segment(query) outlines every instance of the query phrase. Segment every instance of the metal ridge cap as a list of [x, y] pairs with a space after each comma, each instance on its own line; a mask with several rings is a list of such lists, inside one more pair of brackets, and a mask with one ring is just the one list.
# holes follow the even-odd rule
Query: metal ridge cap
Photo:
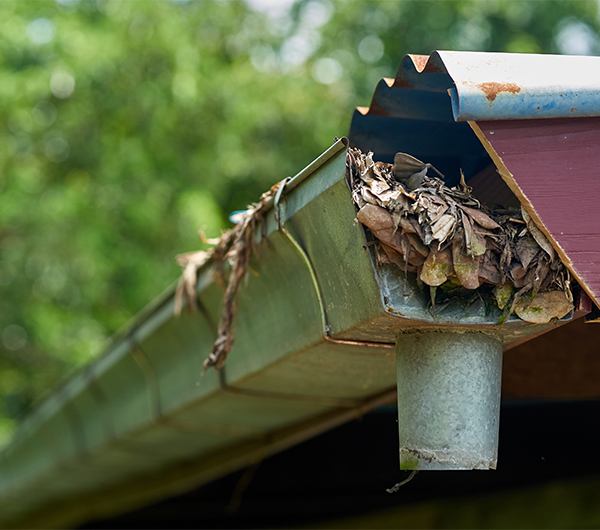
[[454, 118], [458, 121], [475, 121], [479, 120], [584, 117], [600, 115], [600, 57], [539, 54], [436, 51], [455, 86], [449, 90]]
[[380, 93], [388, 88], [412, 89], [421, 92], [439, 92], [445, 82], [437, 73], [447, 76], [448, 83], [444, 89], [449, 93], [454, 121], [501, 120], [600, 116], [600, 57], [541, 54], [459, 51], [441, 51], [433, 51], [429, 56], [408, 54], [404, 56], [393, 81], [384, 79], [377, 84], [369, 109], [358, 109], [361, 115], [374, 114], [388, 114], [382, 106]]

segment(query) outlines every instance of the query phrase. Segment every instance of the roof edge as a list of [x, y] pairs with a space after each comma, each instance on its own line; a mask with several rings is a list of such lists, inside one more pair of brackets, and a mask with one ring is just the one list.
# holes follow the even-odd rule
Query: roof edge
[[[600, 57], [540, 54], [451, 51], [434, 51], [429, 56], [408, 54], [403, 59], [390, 89], [412, 89], [425, 92], [438, 91], [444, 84], [449, 95], [454, 121], [463, 121], [532, 119], [600, 116]], [[381, 114], [378, 92], [385, 88], [379, 84], [375, 92], [369, 113]]]

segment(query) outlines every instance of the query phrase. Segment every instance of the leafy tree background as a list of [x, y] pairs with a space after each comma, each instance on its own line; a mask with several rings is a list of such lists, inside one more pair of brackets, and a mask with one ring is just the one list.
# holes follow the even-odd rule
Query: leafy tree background
[[522, 1], [518, 0], [380, 1], [303, 0], [157, 1], [84, 0], [2, 1], [0, 5], [0, 444], [6, 441], [32, 403], [78, 366], [100, 354], [107, 338], [179, 277], [174, 255], [201, 247], [196, 231], [204, 225], [212, 238], [228, 225], [228, 212], [244, 207], [281, 178], [295, 174], [348, 130], [354, 106], [367, 106], [379, 78], [392, 77], [405, 53], [428, 54], [436, 49], [591, 54], [600, 52], [598, 3], [593, 0]]

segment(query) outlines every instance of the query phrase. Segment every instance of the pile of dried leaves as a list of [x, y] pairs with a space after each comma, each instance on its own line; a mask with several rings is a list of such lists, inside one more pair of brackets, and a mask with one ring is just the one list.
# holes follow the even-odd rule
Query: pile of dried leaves
[[450, 188], [440, 179], [425, 176], [431, 166], [403, 153], [397, 153], [394, 165], [373, 161], [373, 153], [365, 154], [358, 149], [348, 148], [347, 170], [354, 201], [358, 209], [357, 219], [371, 231], [377, 242], [377, 257], [379, 262], [396, 264], [405, 273], [414, 272], [419, 280], [430, 287], [432, 303], [435, 304], [437, 287], [446, 293], [459, 293], [466, 290], [491, 290], [496, 304], [503, 312], [500, 323], [514, 313], [526, 321], [542, 324], [564, 316], [573, 308], [569, 272], [557, 257], [552, 246], [524, 209], [487, 208], [476, 199], [462, 177], [459, 186]]
[[[199, 269], [212, 259], [215, 281], [225, 290], [223, 311], [218, 327], [218, 334], [211, 351], [204, 363], [204, 370], [213, 367], [221, 369], [234, 343], [234, 321], [237, 310], [236, 294], [243, 279], [246, 275], [250, 258], [253, 253], [258, 255], [258, 246], [256, 235], [264, 220], [265, 205], [276, 195], [280, 182], [262, 195], [258, 203], [250, 205], [246, 211], [238, 215], [238, 223], [234, 228], [223, 233], [219, 239], [206, 240], [201, 230], [200, 237], [203, 242], [215, 245], [208, 251], [198, 251], [178, 255], [177, 260], [183, 271], [175, 295], [175, 315], [180, 314], [184, 301], [191, 311], [197, 310], [197, 299], [196, 288]], [[230, 264], [231, 269], [226, 280], [225, 264]]]

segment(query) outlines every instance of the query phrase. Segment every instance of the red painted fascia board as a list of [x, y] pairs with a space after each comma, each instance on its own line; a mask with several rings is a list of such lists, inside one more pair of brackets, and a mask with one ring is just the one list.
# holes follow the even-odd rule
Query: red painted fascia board
[[538, 226], [547, 236], [563, 261], [576, 279], [598, 306], [600, 299], [600, 117], [591, 118], [541, 119], [469, 122], [471, 126], [494, 161], [502, 177], [528, 211]]

